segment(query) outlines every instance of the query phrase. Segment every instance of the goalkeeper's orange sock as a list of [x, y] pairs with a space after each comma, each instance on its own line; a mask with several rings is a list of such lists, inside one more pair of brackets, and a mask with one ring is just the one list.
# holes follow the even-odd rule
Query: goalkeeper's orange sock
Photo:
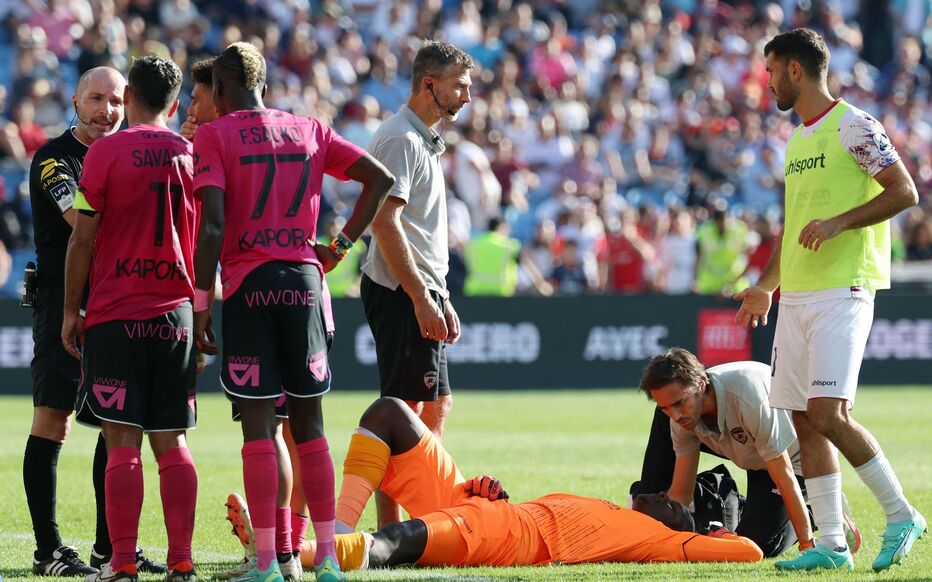
[[[357, 532], [349, 534], [339, 534], [334, 537], [334, 548], [340, 568], [344, 571], [367, 569], [369, 564], [368, 550], [374, 542], [372, 535], [364, 532]], [[316, 540], [307, 540], [300, 546], [300, 561], [304, 567], [313, 568], [316, 562]]]
[[376, 487], [382, 482], [388, 468], [391, 452], [387, 444], [367, 430], [358, 427], [351, 438], [351, 443], [344, 462], [343, 480], [336, 508], [336, 520], [354, 530], [364, 508]]

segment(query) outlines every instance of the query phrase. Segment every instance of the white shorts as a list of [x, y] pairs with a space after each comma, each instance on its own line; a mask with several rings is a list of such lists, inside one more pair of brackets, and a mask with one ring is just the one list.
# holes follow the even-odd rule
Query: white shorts
[[791, 300], [786, 302], [781, 298], [771, 362], [771, 384], [770, 403], [773, 408], [806, 411], [809, 399], [827, 397], [847, 400], [849, 409], [854, 405], [860, 367], [873, 320], [873, 297], [864, 290], [828, 290], [835, 293], [816, 292], [807, 296], [817, 296], [816, 301], [800, 303]]

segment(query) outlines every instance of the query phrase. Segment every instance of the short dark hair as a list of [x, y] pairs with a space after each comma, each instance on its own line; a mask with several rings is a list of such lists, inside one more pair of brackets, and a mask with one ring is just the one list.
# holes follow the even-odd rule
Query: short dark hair
[[685, 505], [680, 504], [681, 506], [682, 516], [681, 529], [677, 531], [696, 532], [696, 525], [694, 516]]
[[412, 91], [417, 92], [422, 80], [425, 76], [440, 77], [450, 65], [456, 65], [465, 71], [470, 71], [475, 67], [474, 62], [468, 54], [451, 44], [446, 42], [427, 40], [418, 51], [414, 59], [412, 75]]
[[196, 84], [212, 85], [212, 73], [214, 62], [217, 57], [207, 57], [194, 62], [191, 68], [191, 80]]
[[793, 59], [798, 61], [807, 75], [819, 80], [827, 72], [830, 56], [828, 49], [822, 36], [810, 29], [804, 28], [798, 28], [778, 34], [767, 43], [764, 48], [764, 56], [773, 53], [775, 57], [785, 60]]
[[245, 42], [235, 42], [224, 49], [220, 55], [214, 61], [214, 70], [219, 70], [232, 74], [234, 79], [238, 79], [240, 88], [250, 91], [260, 88], [266, 83], [266, 62], [261, 52], [252, 44]]
[[182, 81], [182, 74], [178, 66], [172, 61], [151, 55], [135, 59], [128, 74], [128, 85], [133, 96], [137, 101], [152, 112], [160, 112], [169, 107], [177, 97]]
[[708, 377], [705, 368], [691, 352], [682, 348], [675, 347], [669, 349], [664, 353], [653, 357], [649, 362], [641, 378], [640, 389], [645, 392], [648, 397], [653, 400], [652, 391], [660, 388], [672, 382], [679, 382], [685, 386], [698, 388], [700, 381], [707, 381]]

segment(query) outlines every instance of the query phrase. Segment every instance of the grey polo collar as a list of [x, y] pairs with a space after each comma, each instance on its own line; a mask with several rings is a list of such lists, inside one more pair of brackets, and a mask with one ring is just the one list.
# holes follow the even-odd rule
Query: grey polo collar
[[399, 111], [415, 129], [425, 142], [426, 146], [435, 154], [442, 154], [445, 150], [445, 144], [442, 138], [437, 132], [430, 128], [411, 110], [404, 104]]

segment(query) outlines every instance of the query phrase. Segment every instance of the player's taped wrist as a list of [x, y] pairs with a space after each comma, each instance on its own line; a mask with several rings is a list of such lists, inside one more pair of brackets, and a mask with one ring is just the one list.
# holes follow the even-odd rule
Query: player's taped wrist
[[199, 312], [210, 310], [211, 291], [195, 288], [195, 292], [193, 304], [193, 312]]
[[347, 255], [349, 251], [354, 245], [354, 241], [350, 240], [342, 231], [330, 241], [328, 248], [340, 261]]

